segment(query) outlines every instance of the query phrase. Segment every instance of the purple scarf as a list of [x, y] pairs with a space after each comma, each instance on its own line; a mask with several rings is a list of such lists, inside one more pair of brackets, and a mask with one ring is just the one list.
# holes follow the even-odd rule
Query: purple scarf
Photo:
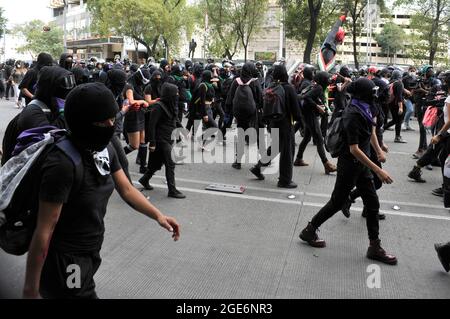
[[356, 106], [361, 113], [372, 125], [376, 126], [376, 122], [375, 122], [372, 114], [371, 107], [368, 103], [362, 101], [354, 98], [353, 100], [352, 98], [352, 105]]

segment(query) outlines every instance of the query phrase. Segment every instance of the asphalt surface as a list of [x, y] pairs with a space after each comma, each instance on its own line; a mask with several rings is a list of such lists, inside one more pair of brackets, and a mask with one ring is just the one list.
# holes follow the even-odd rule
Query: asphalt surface
[[[398, 257], [398, 266], [387, 266], [365, 259], [368, 242], [365, 221], [361, 216], [362, 205], [360, 201], [355, 204], [350, 220], [339, 213], [321, 227], [320, 236], [327, 241], [327, 249], [315, 249], [303, 244], [297, 237], [312, 217], [328, 200], [333, 189], [335, 176], [325, 176], [314, 146], [308, 146], [305, 159], [311, 165], [306, 168], [295, 168], [294, 179], [300, 186], [295, 191], [277, 189], [277, 175], [268, 175], [263, 182], [257, 181], [248, 170], [251, 166], [246, 164], [241, 171], [233, 170], [230, 164], [186, 164], [176, 166], [177, 187], [188, 196], [185, 200], [168, 199], [163, 170], [152, 181], [155, 191], [143, 193], [164, 213], [174, 217], [181, 223], [182, 236], [180, 242], [174, 243], [169, 234], [152, 221], [134, 212], [115, 194], [111, 197], [105, 222], [107, 231], [101, 255], [103, 262], [96, 276], [97, 292], [101, 298], [238, 299], [361, 298], [448, 298], [450, 294], [450, 275], [444, 272], [433, 248], [434, 243], [449, 241], [450, 212], [443, 208], [443, 200], [432, 195], [431, 190], [441, 185], [440, 169], [424, 170], [425, 185], [413, 183], [405, 176], [415, 163], [411, 156], [418, 146], [418, 132], [405, 132], [403, 136], [409, 144], [393, 144], [394, 132], [387, 132], [384, 136], [391, 151], [385, 168], [393, 177], [396, 183], [383, 187], [379, 194], [382, 211], [387, 214], [387, 220], [381, 222], [380, 231], [383, 247]], [[20, 297], [24, 278], [26, 257], [9, 256], [0, 251], [0, 285], [3, 297], [14, 298]], [[2, 137], [7, 124], [18, 111], [12, 104], [0, 100], [0, 137]], [[244, 195], [206, 191], [205, 187], [214, 182], [247, 187]], [[379, 265], [379, 285], [374, 288], [369, 284], [373, 264]], [[133, 180], [139, 180], [138, 167], [134, 164], [136, 153], [129, 156]]]

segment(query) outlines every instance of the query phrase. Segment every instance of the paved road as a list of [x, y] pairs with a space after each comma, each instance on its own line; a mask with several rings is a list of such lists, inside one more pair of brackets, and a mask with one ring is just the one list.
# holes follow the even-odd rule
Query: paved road
[[[295, 192], [276, 189], [277, 176], [270, 176], [263, 182], [256, 181], [248, 171], [249, 166], [240, 171], [233, 170], [229, 164], [177, 166], [176, 173], [179, 188], [189, 197], [183, 201], [168, 199], [163, 171], [153, 180], [154, 192], [143, 192], [164, 212], [177, 218], [182, 226], [182, 240], [176, 243], [152, 221], [132, 212], [115, 194], [111, 199], [106, 220], [107, 233], [102, 253], [103, 263], [96, 277], [99, 296], [105, 298], [286, 298], [446, 298], [450, 295], [450, 276], [444, 273], [433, 249], [433, 243], [450, 240], [450, 212], [443, 208], [442, 200], [429, 193], [441, 183], [439, 169], [424, 172], [428, 184], [416, 184], [407, 180], [406, 175], [414, 163], [411, 156], [417, 146], [418, 132], [405, 133], [404, 138], [410, 143], [405, 145], [393, 144], [393, 132], [388, 132], [385, 137], [391, 151], [386, 168], [394, 177], [395, 183], [380, 190], [381, 208], [389, 217], [381, 223], [381, 236], [384, 246], [399, 257], [399, 265], [395, 267], [380, 265], [381, 287], [370, 289], [367, 284], [371, 262], [364, 258], [368, 243], [364, 219], [360, 218], [361, 202], [356, 204], [349, 220], [338, 214], [321, 228], [320, 236], [327, 240], [328, 247], [321, 250], [312, 248], [298, 241], [298, 233], [328, 199], [335, 182], [335, 176], [325, 176], [313, 145], [308, 148], [305, 160], [312, 164], [309, 168], [295, 168], [295, 180], [300, 186]], [[6, 297], [19, 297], [23, 281], [25, 258], [10, 256], [0, 253], [0, 284]], [[245, 195], [205, 192], [205, 186], [216, 182], [247, 186]], [[2, 101], [0, 105], [0, 135], [2, 135], [7, 123], [17, 112], [13, 105]], [[131, 172], [138, 172], [136, 165], [131, 164]], [[133, 180], [138, 180], [139, 174], [132, 173]], [[393, 209], [394, 204], [400, 206], [399, 212]], [[134, 155], [130, 155], [130, 163], [134, 162]], [[289, 199], [288, 195], [295, 195], [295, 199]]]

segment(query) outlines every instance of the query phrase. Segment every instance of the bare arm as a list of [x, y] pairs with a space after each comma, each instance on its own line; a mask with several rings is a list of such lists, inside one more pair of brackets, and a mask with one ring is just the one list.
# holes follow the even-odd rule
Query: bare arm
[[383, 183], [389, 184], [393, 184], [393, 180], [388, 173], [379, 167], [369, 159], [363, 151], [362, 152], [357, 143], [354, 145], [350, 145], [350, 151], [353, 156], [360, 162], [367, 167], [377, 175]]
[[144, 195], [135, 188], [130, 182], [123, 171], [124, 170], [120, 170], [113, 174], [113, 178], [116, 186], [116, 189], [124, 201], [129, 205], [135, 210], [152, 219], [158, 222], [160, 226], [166, 229], [173, 234], [173, 240], [178, 241], [180, 237], [180, 227], [175, 219], [164, 215], [153, 205], [146, 199]]
[[34, 95], [26, 88], [24, 88], [21, 90], [22, 94], [31, 99], [33, 99]]
[[[378, 159], [381, 163], [385, 163], [386, 161], [386, 156], [383, 150], [381, 149], [379, 141], [377, 135], [376, 128], [375, 125], [372, 129], [371, 142], [371, 144], [377, 155]], [[374, 120], [376, 123], [376, 118]]]
[[133, 90], [130, 89], [126, 91], [126, 96], [128, 100], [130, 105], [144, 105], [148, 106], [148, 103], [146, 101], [142, 100], [135, 100], [134, 97]]
[[25, 280], [23, 295], [24, 298], [39, 298], [40, 277], [47, 256], [48, 250], [53, 233], [60, 216], [63, 205], [62, 203], [52, 203], [40, 201], [36, 228], [31, 242], [27, 260]]

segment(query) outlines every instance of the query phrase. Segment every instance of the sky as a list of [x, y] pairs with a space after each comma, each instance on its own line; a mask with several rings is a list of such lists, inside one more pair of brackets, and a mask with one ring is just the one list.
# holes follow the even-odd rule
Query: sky
[[51, 11], [49, 7], [50, 0], [0, 0], [0, 5], [5, 11], [5, 15], [8, 21], [8, 27], [12, 27], [14, 25], [25, 23], [34, 19], [39, 19], [44, 21], [48, 21], [51, 17]]

